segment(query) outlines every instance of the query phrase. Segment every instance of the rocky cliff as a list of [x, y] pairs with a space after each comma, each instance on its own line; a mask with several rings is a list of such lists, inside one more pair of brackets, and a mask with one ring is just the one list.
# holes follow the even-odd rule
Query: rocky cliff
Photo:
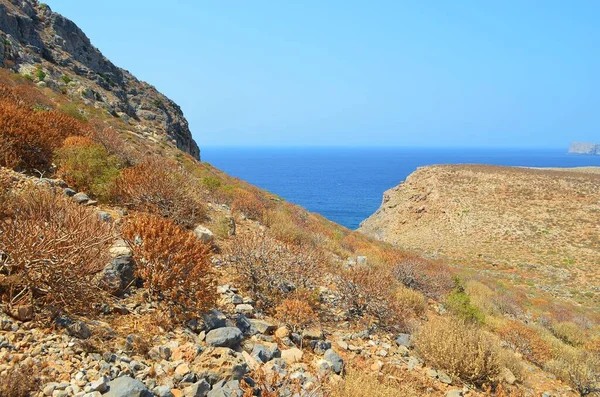
[[569, 148], [569, 153], [576, 154], [599, 155], [600, 155], [600, 144], [589, 143], [579, 142], [573, 142]]
[[93, 46], [84, 32], [68, 19], [54, 12], [46, 5], [35, 0], [0, 0], [0, 66], [11, 69], [37, 81], [39, 85], [47, 86], [98, 108], [104, 109], [114, 117], [119, 117], [135, 128], [137, 133], [159, 141], [168, 141], [184, 151], [199, 159], [200, 151], [193, 139], [187, 122], [179, 106], [158, 91], [152, 86], [135, 78], [131, 73], [116, 66], [103, 56], [101, 52]]

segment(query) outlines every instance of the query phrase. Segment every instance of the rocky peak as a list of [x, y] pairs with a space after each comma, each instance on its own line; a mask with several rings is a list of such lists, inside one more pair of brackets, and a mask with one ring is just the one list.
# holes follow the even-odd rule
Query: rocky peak
[[45, 76], [40, 83], [56, 90], [78, 95], [85, 103], [104, 109], [114, 116], [122, 118], [135, 128], [138, 133], [154, 140], [168, 141], [184, 151], [199, 159], [200, 151], [193, 139], [187, 122], [179, 106], [147, 83], [140, 81], [127, 71], [116, 66], [111, 62], [93, 45], [83, 31], [72, 21], [54, 12], [46, 5], [35, 0], [0, 0], [0, 65], [13, 71], [34, 76], [38, 70], [42, 70]]

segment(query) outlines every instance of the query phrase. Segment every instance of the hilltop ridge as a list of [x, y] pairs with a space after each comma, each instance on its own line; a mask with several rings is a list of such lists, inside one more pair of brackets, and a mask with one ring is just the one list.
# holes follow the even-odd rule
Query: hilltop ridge
[[191, 134], [188, 123], [179, 106], [147, 83], [140, 81], [129, 72], [116, 66], [92, 45], [88, 37], [76, 24], [59, 14], [52, 11], [49, 6], [34, 0], [0, 0], [0, 65], [33, 79], [40, 85], [49, 87], [56, 91], [66, 92], [74, 98], [101, 109], [133, 126], [136, 132], [151, 139], [166, 140], [196, 158], [200, 159], [200, 151]]

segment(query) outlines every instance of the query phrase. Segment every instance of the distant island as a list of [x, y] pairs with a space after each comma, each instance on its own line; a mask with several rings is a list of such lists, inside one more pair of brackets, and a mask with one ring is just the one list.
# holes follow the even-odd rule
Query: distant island
[[568, 152], [572, 154], [579, 154], [596, 155], [600, 155], [600, 144], [580, 142], [573, 142], [570, 146]]

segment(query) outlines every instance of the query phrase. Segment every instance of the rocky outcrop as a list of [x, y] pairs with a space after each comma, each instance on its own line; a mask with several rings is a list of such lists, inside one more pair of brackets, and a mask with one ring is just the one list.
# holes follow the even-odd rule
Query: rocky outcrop
[[157, 141], [169, 141], [180, 149], [199, 159], [200, 155], [199, 148], [192, 138], [188, 123], [179, 106], [158, 91], [152, 86], [135, 78], [131, 73], [114, 65], [95, 48], [82, 30], [70, 20], [54, 12], [46, 5], [34, 0], [0, 0], [0, 65], [38, 80], [39, 84], [76, 96], [87, 104], [102, 108], [114, 116], [120, 118], [133, 126], [139, 134]]
[[579, 142], [573, 142], [570, 146], [568, 152], [572, 154], [579, 154], [596, 155], [600, 155], [600, 144], [589, 143]]

